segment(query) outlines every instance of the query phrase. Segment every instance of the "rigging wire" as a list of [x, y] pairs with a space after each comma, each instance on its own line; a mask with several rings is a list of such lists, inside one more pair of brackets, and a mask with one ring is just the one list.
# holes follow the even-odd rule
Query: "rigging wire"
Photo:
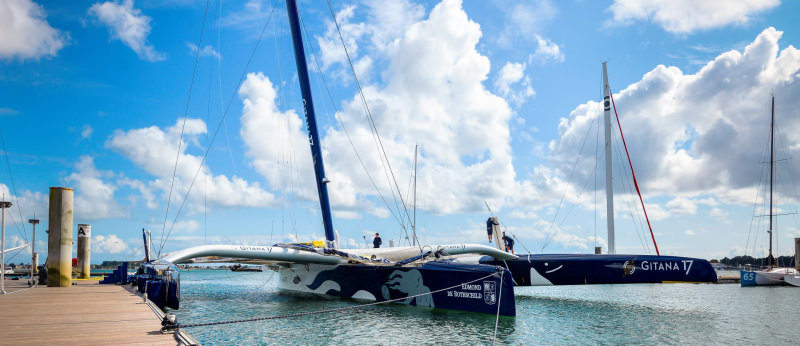
[[[759, 185], [756, 189], [756, 195], [753, 204], [753, 212], [751, 216], [751, 221], [748, 230], [747, 240], [745, 248], [744, 256], [747, 256], [747, 252], [750, 246], [750, 241], [751, 233], [753, 233], [753, 226], [757, 213], [757, 208], [762, 185], [765, 189], [765, 185], [761, 184], [762, 179], [764, 179], [766, 173], [765, 172], [766, 169], [764, 164], [763, 164], [766, 159], [767, 154], [769, 146], [765, 144], [760, 162], [762, 163], [761, 168], [761, 172], [759, 180]], [[758, 231], [760, 227], [761, 218], [759, 218], [759, 223], [756, 227], [755, 232], [753, 235], [753, 253], [755, 256], [756, 246], [756, 242]], [[769, 138], [767, 138], [766, 143], [769, 143]]]
[[[575, 160], [566, 185], [563, 193], [560, 200], [557, 208], [555, 212], [546, 236], [545, 241], [541, 249], [542, 252], [549, 244], [552, 239], [551, 237], [551, 233], [560, 209], [564, 201], [569, 185], [571, 182], [576, 168], [579, 161], [590, 132], [591, 127], [589, 127], [583, 139], [580, 150], [576, 156]], [[552, 235], [554, 238], [558, 231]]]
[[160, 257], [161, 253], [161, 248], [163, 248], [164, 236], [168, 217], [169, 209], [171, 202], [171, 198], [174, 186], [177, 169], [182, 146], [186, 122], [188, 114], [195, 76], [199, 58], [204, 30], [206, 22], [206, 18], [208, 10], [209, 0], [207, 0], [203, 17], [200, 35], [196, 49], [195, 56], [194, 65], [191, 78], [189, 91], [186, 104], [183, 118], [183, 122], [180, 135], [178, 149], [176, 153], [176, 158], [172, 176], [164, 220], [162, 227], [161, 238], [160, 242], [161, 244], [157, 257]]
[[[281, 215], [281, 238], [284, 234], [285, 230], [285, 225], [288, 209], [288, 216], [291, 229], [294, 233], [295, 239], [299, 239], [299, 235], [297, 231], [297, 221], [295, 212], [295, 208], [297, 200], [297, 190], [295, 186], [295, 177], [298, 173], [294, 164], [294, 153], [292, 149], [292, 143], [294, 143], [293, 131], [291, 131], [291, 119], [286, 116], [286, 133], [288, 134], [289, 150], [283, 149], [281, 151], [284, 155], [281, 163], [284, 167], [288, 166], [289, 194], [289, 206], [283, 208]], [[278, 42], [277, 35], [273, 35], [273, 41], [275, 48], [275, 54], [277, 63], [279, 79], [281, 83], [284, 81], [281, 56], [282, 49]], [[284, 97], [284, 88], [278, 88], [278, 95], [281, 104], [286, 104]], [[278, 21], [272, 21], [272, 28], [273, 32], [278, 32], [277, 25]], [[283, 146], [285, 139], [278, 142]], [[272, 241], [272, 232], [270, 238]], [[288, 152], [288, 155], [284, 154]]]
[[[28, 241], [26, 233], [25, 225], [23, 221], [24, 219], [22, 215], [21, 208], [17, 191], [15, 185], [12, 172], [7, 150], [5, 144], [4, 138], [0, 129], [0, 142], [2, 142], [4, 156], [6, 161], [10, 179], [17, 208], [20, 217], [20, 221], [19, 223], [14, 222], [13, 217], [13, 213], [8, 214], [12, 219], [12, 223], [15, 223], [18, 233], [20, 233], [25, 242], [29, 242]], [[22, 224], [22, 231], [20, 231], [20, 223]]]
[[[277, 1], [275, 0], [271, 11], [264, 25], [257, 41], [243, 70], [239, 80], [228, 102], [221, 119], [216, 128], [209, 144], [209, 148], [212, 147], [232, 104], [237, 91], [243, 82], [248, 68], [262, 39], [264, 32], [272, 17]], [[183, 208], [202, 168], [208, 156], [209, 151], [206, 151], [204, 154], [192, 181], [177, 212], [174, 220], [164, 240], [161, 244], [158, 253], [160, 258], [161, 252], [172, 231]]]
[[[628, 198], [626, 200], [628, 208], [635, 232], [644, 250], [649, 254], [650, 252], [649, 248], [643, 240], [641, 234], [638, 232], [644, 232], [643, 226], [639, 214], [638, 208], [637, 208], [633, 199], [633, 191], [628, 174], [621, 174], [621, 184], [625, 191]], [[617, 165], [617, 171], [623, 173], [627, 173], [627, 171], [624, 167], [621, 162], [623, 158], [619, 146], [619, 141], [614, 141], [618, 160], [613, 160]], [[637, 226], [637, 217], [634, 216], [634, 210], [638, 219], [639, 223]], [[612, 138], [616, 138], [614, 133], [612, 130]]]
[[[365, 163], [357, 149], [343, 121], [337, 111], [334, 114], [348, 140], [352, 147], [353, 151], [365, 172], [373, 187], [376, 191], [381, 199], [387, 207], [387, 209], [396, 220], [406, 234], [406, 239], [408, 239], [408, 234], [405, 222], [398, 217], [399, 212], [396, 214], [377, 185]], [[325, 90], [331, 104], [334, 109], [337, 109], [331, 93], [324, 75], [320, 73], [320, 77]], [[311, 46], [310, 50], [312, 54], [312, 59], [316, 66], [318, 71], [322, 71], [313, 46]], [[306, 32], [303, 20], [300, 17], [300, 21], [304, 28], [304, 32]], [[390, 189], [390, 193], [391, 191], [394, 197], [394, 191]], [[305, 41], [310, 42], [310, 39]]]
[[[338, 35], [342, 44], [351, 71], [357, 87], [359, 91], [359, 95], [369, 123], [372, 129], [373, 137], [379, 150], [381, 161], [391, 189], [392, 182], [394, 183], [394, 187], [399, 195], [402, 206], [405, 213], [404, 217], [411, 220], [411, 217], [398, 185], [386, 151], [384, 147], [375, 122], [370, 110], [365, 96], [346, 45], [343, 39], [340, 28], [331, 4], [329, 0], [326, 0], [328, 7], [337, 30]], [[393, 191], [392, 195], [395, 200], [395, 204], [398, 203]], [[388, 178], [391, 174], [391, 179]], [[399, 205], [398, 210], [399, 213]]]
[[598, 191], [597, 186], [597, 169], [599, 165], [599, 129], [600, 115], [596, 119], [596, 135], [595, 158], [595, 168], [593, 172], [594, 182], [594, 244], [594, 248], [597, 249], [597, 220], [598, 216], [597, 199], [597, 195]]
[[627, 157], [636, 190], [639, 197], [643, 212], [647, 221], [648, 226], [654, 246], [657, 255], [660, 255], [658, 248], [646, 210], [641, 194], [632, 164], [632, 162], [625, 142], [624, 135], [621, 128], [621, 125], [613, 97], [613, 92], [609, 91], [611, 102], [617, 122], [620, 133]]

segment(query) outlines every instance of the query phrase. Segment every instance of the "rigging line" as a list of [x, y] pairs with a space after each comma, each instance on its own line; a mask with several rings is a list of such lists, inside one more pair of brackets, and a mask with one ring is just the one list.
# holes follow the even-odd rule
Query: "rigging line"
[[597, 184], [597, 168], [599, 165], [599, 122], [600, 118], [599, 113], [596, 119], [596, 136], [595, 159], [595, 168], [593, 172], [594, 182], [594, 244], [595, 250], [597, 247], [597, 219], [598, 215], [597, 204], [597, 191], [598, 193]]
[[[384, 147], [376, 125], [372, 116], [362, 88], [358, 78], [348, 50], [342, 36], [340, 28], [331, 4], [329, 0], [326, 0], [339, 37], [346, 55], [350, 68], [359, 91], [359, 94], [369, 122], [373, 131], [373, 135], [377, 140], [377, 144], [379, 144], [379, 148], [383, 155], [381, 162], [383, 163], [385, 158], [384, 171], [388, 166], [388, 171], [391, 175], [390, 188], [391, 190], [391, 182], [394, 182], [395, 189], [400, 196], [400, 200], [402, 204], [405, 214], [404, 216], [409, 219], [411, 218], [404, 199], [398, 185], [386, 152]], [[397, 203], [397, 199], [395, 197], [395, 203]], [[392, 195], [394, 196], [394, 191]]]
[[[644, 223], [635, 202], [633, 195], [633, 188], [631, 184], [631, 177], [627, 174], [623, 174], [622, 185], [629, 192], [627, 202], [629, 206], [629, 209], [636, 233], [645, 252], [649, 254], [651, 253], [648, 242], [647, 241], [646, 232], [644, 228]], [[618, 139], [615, 143], [616, 154], [619, 159], [614, 161], [618, 164], [618, 171], [621, 172], [627, 173], [627, 171], [621, 163], [623, 158]], [[612, 130], [612, 137], [616, 138], [614, 134]]]
[[541, 249], [542, 252], [549, 244], [552, 239], [550, 236], [557, 217], [560, 209], [563, 203], [570, 184], [576, 168], [579, 161], [585, 145], [588, 138], [588, 134], [592, 127], [590, 126], [587, 130], [586, 135], [585, 135], [579, 151], [576, 157], [569, 177], [563, 193], [561, 197], [560, 201], [552, 220], [546, 236], [545, 241]]
[[[553, 234], [553, 239], [560, 232], [561, 228], [561, 227], [566, 221], [569, 217], [569, 216], [574, 209], [576, 205], [576, 203], [572, 203], [571, 202], [570, 207], [567, 211], [559, 224], [559, 228], [557, 228]], [[587, 177], [586, 181], [581, 188], [581, 189], [576, 197], [576, 200], [579, 200], [588, 185], [589, 182], [591, 177]], [[595, 168], [596, 170], [596, 165]]]
[[[503, 280], [504, 278], [505, 271], [504, 269], [501, 273], [500, 278], [500, 286], [498, 298], [497, 303], [497, 308], [495, 325], [493, 338], [492, 343], [492, 345], [494, 345], [496, 340], [498, 327], [499, 322], [500, 310], [502, 295]], [[512, 279], [513, 281], [513, 276]]]
[[[171, 198], [174, 186], [178, 163], [181, 151], [185, 127], [188, 114], [195, 76], [199, 58], [204, 30], [206, 22], [209, 0], [207, 0], [203, 17], [201, 31], [196, 50], [194, 65], [191, 78], [189, 91], [185, 108], [178, 149], [176, 153], [176, 158], [168, 196], [168, 201], [165, 213], [164, 222], [162, 226], [161, 239], [162, 244], [164, 240], [164, 234], [168, 217], [169, 209], [171, 202]], [[157, 257], [160, 257], [161, 250], [160, 248]]]
[[[281, 236], [283, 236], [285, 231], [285, 219], [288, 212], [289, 222], [291, 226], [291, 231], [294, 231], [296, 240], [300, 238], [297, 232], [297, 222], [295, 212], [295, 207], [297, 200], [297, 191], [295, 187], [295, 183], [294, 178], [297, 173], [294, 164], [294, 155], [292, 143], [294, 142], [293, 131], [291, 131], [291, 119], [287, 116], [285, 122], [289, 145], [288, 154], [284, 156], [284, 160], [280, 163], [286, 167], [288, 164], [289, 196], [289, 206], [282, 208], [281, 219]], [[273, 35], [273, 41], [275, 48], [275, 54], [278, 67], [279, 80], [282, 84], [284, 80], [282, 71], [281, 49], [277, 39], [277, 35]], [[280, 99], [280, 104], [285, 106], [284, 88], [278, 87], [278, 95]], [[279, 32], [276, 28], [277, 21], [272, 21], [273, 32]], [[285, 141], [280, 141], [282, 146]], [[285, 159], [288, 155], [288, 160]]]
[[[221, 54], [217, 59], [217, 74], [220, 115], [224, 112], [223, 106], [224, 104], [223, 99], [222, 86], [221, 59]], [[222, 0], [218, 0], [218, 5], [217, 28], [217, 45], [219, 52], [223, 51], [221, 50], [221, 22]], [[228, 151], [231, 162], [231, 164], [234, 174], [238, 174], [238, 173], [233, 155], [227, 128], [227, 123], [225, 123], [224, 128], [227, 143], [228, 147]]]
[[[758, 202], [758, 198], [760, 195], [761, 178], [763, 178], [765, 173], [765, 165], [761, 164], [761, 172], [758, 185], [756, 189], [756, 195], [753, 204], [753, 212], [751, 216], [750, 224], [748, 229], [748, 233], [744, 256], [746, 256], [750, 243], [750, 238], [756, 213], [756, 209]], [[762, 152], [762, 156], [760, 162], [762, 162], [765, 160], [768, 146], [764, 146], [765, 149]], [[754, 253], [755, 251], [755, 236], [754, 238]], [[767, 139], [767, 143], [770, 141]]]
[[[0, 141], [2, 142], [3, 150], [5, 157], [13, 191], [16, 205], [20, 216], [20, 220], [24, 220], [22, 215], [21, 208], [18, 195], [12, 173], [7, 149], [5, 145], [4, 137], [0, 129]], [[20, 233], [25, 241], [28, 242], [26, 232], [25, 225], [23, 222], [22, 227], [23, 231], [19, 231], [20, 225], [16, 224], [17, 231]], [[12, 220], [13, 222], [13, 215]]]
[[[621, 174], [621, 184], [628, 197], [625, 202], [627, 202], [631, 219], [633, 223], [633, 227], [643, 249], [645, 251], [649, 254], [650, 252], [649, 248], [642, 239], [642, 235], [638, 232], [644, 233], [644, 231], [640, 217], [634, 201], [633, 200], [633, 191], [627, 174]], [[621, 162], [623, 158], [619, 146], [619, 141], [614, 141], [618, 160], [613, 160], [617, 165], [619, 172], [623, 173], [627, 172]], [[612, 139], [615, 136], [612, 130]], [[639, 224], [637, 224], [637, 215], [638, 217]], [[636, 215], [633, 214], [635, 210]]]
[[[248, 68], [260, 43], [268, 23], [269, 23], [278, 0], [275, 0], [271, 12], [264, 25], [257, 41], [244, 68], [236, 87], [231, 96], [221, 119], [216, 128], [209, 144], [209, 147], [213, 147], [213, 145], [225, 118], [226, 118], [236, 93], [243, 82]], [[166, 239], [161, 244], [158, 252], [159, 256], [174, 227], [175, 224], [184, 206], [200, 172], [207, 158], [209, 151], [206, 151], [200, 163], [192, 181], [177, 212], [174, 220], [166, 236]]]
[[[639, 232], [645, 233], [644, 232], [640, 216], [633, 200], [633, 191], [627, 171], [621, 162], [624, 158], [622, 155], [619, 143], [619, 140], [614, 140], [616, 139], [614, 131], [611, 131], [612, 139], [616, 151], [612, 153], [616, 155], [612, 161], [618, 166], [616, 171], [620, 173], [619, 183], [628, 198], [623, 201], [627, 204], [634, 230], [642, 246], [643, 250], [649, 253], [649, 249], [642, 240], [642, 236]], [[635, 210], [636, 215], [633, 214]]]
[[636, 190], [638, 194], [645, 218], [647, 222], [657, 255], [660, 255], [658, 248], [646, 210], [644, 204], [632, 164], [626, 143], [625, 142], [624, 135], [622, 130], [621, 125], [614, 101], [613, 94], [610, 90], [609, 93], [614, 111], [623, 143], [625, 148], [628, 161]]
[[[361, 156], [357, 150], [353, 141], [343, 121], [336, 111], [335, 118], [337, 119], [351, 146], [364, 171], [381, 199], [387, 207], [388, 210], [406, 232], [407, 234], [404, 224], [391, 207], [379, 188], [378, 188], [376, 183], [366, 166]], [[335, 101], [333, 99], [325, 78], [323, 74], [320, 74], [321, 79], [333, 108], [336, 109]], [[317, 70], [322, 71], [312, 45], [311, 49], [312, 57], [317, 68]], [[303, 22], [301, 17], [301, 19], [301, 25]]]

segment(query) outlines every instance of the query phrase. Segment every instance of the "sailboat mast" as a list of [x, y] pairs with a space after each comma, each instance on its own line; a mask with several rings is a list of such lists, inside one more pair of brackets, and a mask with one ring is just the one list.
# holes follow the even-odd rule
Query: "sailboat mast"
[[286, 0], [287, 8], [293, 42], [296, 63], [303, 101], [304, 112], [309, 135], [309, 141], [315, 173], [318, 193], [327, 243], [326, 247], [334, 247], [334, 242], [335, 238], [333, 229], [329, 198], [326, 184], [329, 182], [325, 175], [324, 167], [314, 109], [302, 37], [300, 27], [296, 1], [294, 0]]
[[417, 242], [416, 227], [416, 196], [417, 190], [416, 192], [417, 184], [417, 165], [418, 145], [415, 145], [414, 169], [414, 181], [413, 204], [413, 221], [412, 225], [413, 239], [414, 245], [415, 247]]
[[773, 171], [774, 165], [774, 103], [775, 105], [774, 96], [772, 94], [771, 116], [770, 133], [770, 200], [769, 223], [769, 253], [767, 261], [770, 267], [774, 265], [774, 258], [772, 252], [773, 221], [773, 183], [774, 175]]
[[610, 87], [608, 81], [606, 62], [603, 62], [603, 88], [604, 97], [603, 101], [604, 111], [605, 154], [607, 211], [608, 253], [615, 254], [614, 222], [613, 199], [612, 168], [611, 133], [610, 106], [611, 108], [610, 93]]

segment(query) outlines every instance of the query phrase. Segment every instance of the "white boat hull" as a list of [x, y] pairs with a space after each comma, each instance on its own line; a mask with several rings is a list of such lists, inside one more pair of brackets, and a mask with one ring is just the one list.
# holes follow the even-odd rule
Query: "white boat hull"
[[800, 275], [785, 275], [784, 277], [784, 281], [789, 284], [795, 286], [800, 287]]
[[793, 268], [774, 268], [774, 269], [763, 271], [741, 271], [741, 286], [770, 286], [787, 284], [785, 277], [798, 275], [798, 271]]

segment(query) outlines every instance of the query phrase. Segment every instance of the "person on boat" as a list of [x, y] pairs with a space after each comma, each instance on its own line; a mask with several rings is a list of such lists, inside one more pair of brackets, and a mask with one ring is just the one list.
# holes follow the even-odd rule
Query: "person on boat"
[[504, 240], [505, 246], [505, 250], [514, 254], [513, 246], [514, 244], [514, 240], [510, 237], [508, 237], [504, 232], [503, 235], [502, 239]]
[[382, 246], [382, 241], [379, 235], [379, 233], [376, 233], [374, 238], [373, 241], [373, 247], [376, 248], [380, 248], [381, 244]]
[[492, 242], [493, 228], [494, 225], [499, 225], [499, 223], [495, 218], [491, 217], [489, 217], [486, 222], [487, 231], [489, 243], [491, 243]]

